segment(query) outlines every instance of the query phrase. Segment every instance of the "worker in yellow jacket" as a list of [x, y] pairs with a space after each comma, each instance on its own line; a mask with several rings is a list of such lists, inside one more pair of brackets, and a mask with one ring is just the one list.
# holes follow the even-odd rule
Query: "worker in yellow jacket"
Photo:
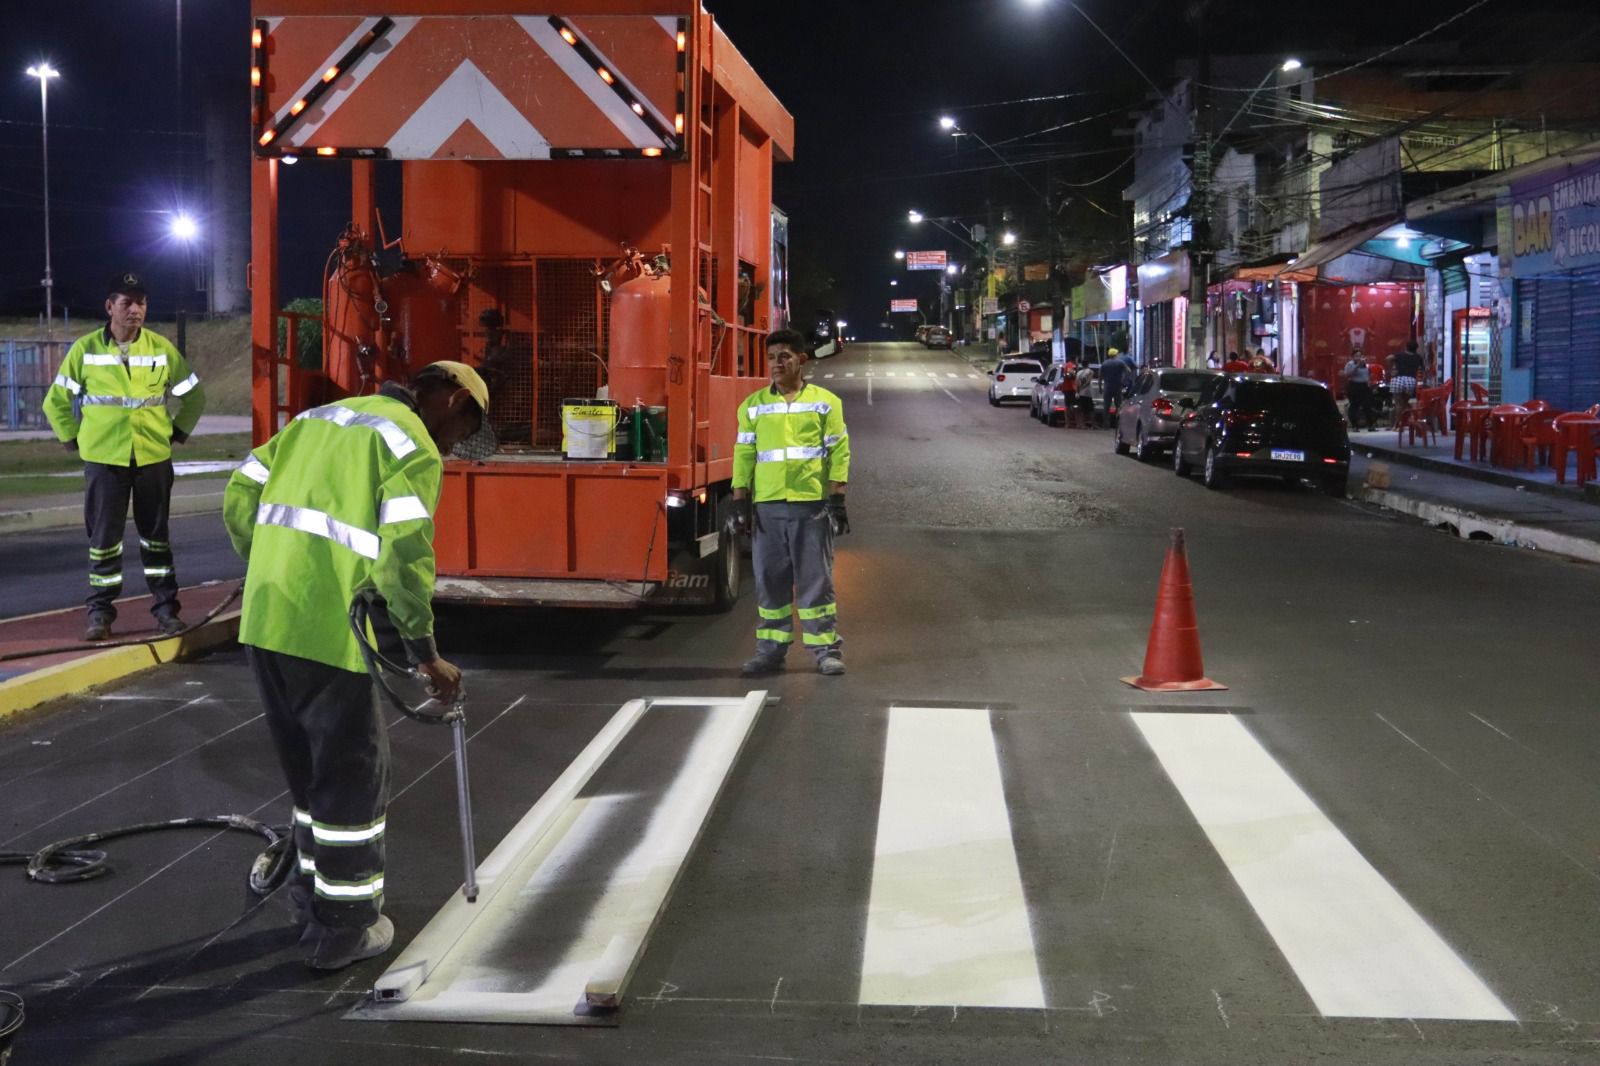
[[845, 673], [832, 574], [834, 537], [850, 531], [845, 502], [851, 449], [840, 397], [805, 380], [803, 370], [809, 354], [804, 335], [784, 328], [768, 335], [767, 348], [771, 384], [746, 398], [739, 406], [732, 486], [738, 524], [752, 535], [758, 611], [757, 652], [743, 667], [745, 677], [780, 672], [794, 636], [793, 615], [800, 617], [803, 644], [812, 652], [819, 672], [829, 676]]
[[[85, 461], [85, 522], [90, 543], [86, 641], [106, 640], [116, 616], [115, 600], [122, 590], [122, 545], [130, 497], [139, 538], [144, 578], [154, 600], [151, 610], [162, 632], [172, 634], [183, 631], [168, 520], [174, 473], [171, 444], [184, 442], [195, 427], [205, 406], [204, 390], [182, 353], [167, 339], [144, 326], [148, 297], [140, 276], [127, 271], [112, 278], [105, 306], [108, 324], [74, 342], [41, 406], [58, 438]], [[168, 397], [180, 400], [176, 417], [168, 413]]]

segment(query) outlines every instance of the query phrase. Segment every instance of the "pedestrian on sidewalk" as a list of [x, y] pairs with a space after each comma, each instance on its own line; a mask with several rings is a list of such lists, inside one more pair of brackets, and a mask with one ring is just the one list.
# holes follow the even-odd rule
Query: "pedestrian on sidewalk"
[[1241, 358], [1237, 352], [1230, 351], [1223, 368], [1225, 373], [1249, 372], [1251, 368], [1250, 361]]
[[1085, 428], [1093, 428], [1094, 408], [1092, 389], [1095, 373], [1092, 367], [1086, 363], [1078, 369], [1076, 377], [1076, 395], [1079, 413]]
[[1347, 402], [1347, 418], [1351, 429], [1371, 429], [1376, 420], [1376, 415], [1372, 408], [1372, 393], [1369, 367], [1363, 351], [1359, 348], [1355, 348], [1343, 369]]
[[1277, 367], [1262, 347], [1258, 347], [1249, 361], [1250, 371], [1259, 373], [1277, 373]]
[[1106, 413], [1106, 426], [1114, 426], [1126, 388], [1130, 382], [1135, 369], [1129, 357], [1114, 347], [1108, 349], [1106, 358], [1101, 365], [1102, 394]]
[[[85, 521], [89, 542], [89, 588], [85, 640], [106, 641], [117, 614], [115, 601], [122, 588], [122, 548], [130, 497], [139, 538], [143, 575], [154, 600], [151, 609], [161, 633], [172, 635], [184, 630], [169, 529], [170, 496], [174, 480], [171, 444], [187, 441], [205, 406], [204, 390], [185, 358], [169, 340], [144, 326], [149, 296], [138, 274], [124, 271], [112, 279], [105, 304], [107, 325], [78, 339], [69, 350], [43, 402], [43, 410], [59, 440], [83, 459], [85, 470]], [[175, 419], [166, 408], [169, 396], [181, 401]]]
[[1424, 365], [1424, 359], [1419, 353], [1417, 340], [1409, 340], [1404, 351], [1390, 354], [1387, 360], [1388, 377], [1390, 394], [1393, 401], [1393, 416], [1390, 428], [1397, 428], [1405, 410], [1416, 397], [1419, 378]]
[[457, 697], [461, 673], [439, 655], [433, 637], [434, 523], [442, 479], [442, 456], [484, 428], [490, 398], [484, 380], [464, 363], [438, 362], [423, 367], [409, 388], [389, 381], [376, 393], [305, 411], [252, 454], [232, 476], [225, 492], [224, 521], [234, 548], [248, 562], [240, 634], [265, 710], [265, 718], [291, 794], [298, 865], [288, 890], [303, 928], [300, 945], [305, 963], [315, 970], [336, 970], [387, 951], [394, 939], [393, 923], [383, 914], [386, 814], [390, 782], [388, 738], [362, 654], [347, 619], [353, 600], [360, 595], [371, 603], [375, 632], [396, 634], [407, 658], [428, 681], [430, 692], [447, 708]]
[[834, 538], [851, 530], [845, 505], [850, 461], [849, 439], [839, 396], [806, 381], [803, 372], [809, 354], [803, 335], [784, 328], [766, 338], [771, 384], [746, 398], [739, 406], [732, 486], [737, 526], [752, 536], [758, 615], [756, 655], [743, 665], [744, 677], [780, 673], [793, 638], [793, 615], [799, 613], [803, 644], [813, 653], [818, 672], [828, 676], [845, 673], [832, 573]]

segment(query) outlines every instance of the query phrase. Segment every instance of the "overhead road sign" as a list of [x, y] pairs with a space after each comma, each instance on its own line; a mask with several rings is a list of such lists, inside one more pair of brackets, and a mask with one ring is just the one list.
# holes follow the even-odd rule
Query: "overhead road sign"
[[947, 255], [944, 250], [936, 251], [907, 251], [906, 256], [906, 269], [911, 270], [944, 270], [947, 265]]
[[914, 299], [899, 299], [891, 300], [890, 313], [908, 312], [913, 314], [919, 310], [918, 300]]

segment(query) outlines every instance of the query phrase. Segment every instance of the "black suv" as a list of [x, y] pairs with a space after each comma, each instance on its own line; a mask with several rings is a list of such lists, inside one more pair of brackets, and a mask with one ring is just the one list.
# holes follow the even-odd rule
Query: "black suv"
[[1312, 379], [1262, 374], [1231, 374], [1208, 381], [1196, 402], [1185, 398], [1180, 405], [1189, 408], [1179, 429], [1174, 454], [1174, 472], [1187, 477], [1194, 465], [1200, 465], [1207, 488], [1221, 488], [1230, 476], [1271, 476], [1294, 482], [1302, 478], [1316, 479], [1329, 495], [1343, 497], [1346, 493], [1351, 452], [1345, 423], [1327, 386]]

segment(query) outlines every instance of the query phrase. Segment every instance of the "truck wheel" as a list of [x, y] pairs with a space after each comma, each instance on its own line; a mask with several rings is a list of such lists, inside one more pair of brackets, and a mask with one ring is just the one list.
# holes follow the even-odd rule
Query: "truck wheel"
[[739, 538], [731, 532], [732, 509], [732, 496], [725, 496], [719, 503], [717, 511], [718, 525], [718, 546], [712, 571], [714, 599], [711, 606], [714, 611], [725, 612], [731, 609], [738, 600], [741, 582], [741, 555]]

